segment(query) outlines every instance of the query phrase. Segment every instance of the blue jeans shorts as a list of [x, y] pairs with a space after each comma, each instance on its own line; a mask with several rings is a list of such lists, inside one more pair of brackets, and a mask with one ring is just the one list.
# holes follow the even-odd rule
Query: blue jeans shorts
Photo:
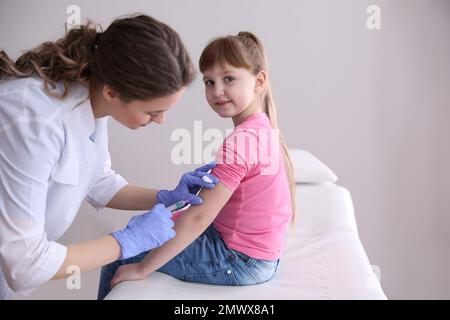
[[[183, 281], [207, 284], [234, 286], [253, 285], [262, 283], [271, 279], [274, 275], [278, 267], [279, 260], [267, 260], [252, 258], [236, 250], [228, 249], [213, 225], [210, 225], [205, 232], [201, 235], [180, 253], [157, 271], [165, 273]], [[136, 256], [125, 260], [118, 260], [103, 267], [101, 272], [98, 295], [98, 299], [102, 299], [110, 292], [110, 283], [117, 269], [121, 266], [127, 264], [141, 262], [149, 252], [144, 252]]]

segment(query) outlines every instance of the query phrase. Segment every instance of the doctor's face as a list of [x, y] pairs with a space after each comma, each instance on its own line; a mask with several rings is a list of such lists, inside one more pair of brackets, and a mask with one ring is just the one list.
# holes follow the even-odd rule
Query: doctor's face
[[147, 100], [136, 100], [129, 102], [124, 102], [117, 98], [109, 102], [109, 113], [115, 120], [131, 129], [137, 129], [141, 127], [144, 127], [153, 122], [160, 124], [164, 122], [164, 113], [179, 101], [185, 91], [186, 87], [177, 92], [166, 96]]

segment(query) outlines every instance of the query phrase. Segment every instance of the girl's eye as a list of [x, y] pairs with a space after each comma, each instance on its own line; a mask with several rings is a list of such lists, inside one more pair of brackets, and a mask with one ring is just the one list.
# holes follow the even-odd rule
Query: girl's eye
[[232, 80], [236, 80], [234, 78], [230, 76], [226, 76], [224, 79], [225, 83], [228, 83], [234, 81]]
[[155, 112], [151, 113], [146, 113], [149, 115], [153, 118], [154, 117], [158, 116], [158, 113], [153, 113]]
[[203, 83], [205, 83], [205, 86], [209, 86], [213, 85], [213, 81], [209, 80], [207, 80]]

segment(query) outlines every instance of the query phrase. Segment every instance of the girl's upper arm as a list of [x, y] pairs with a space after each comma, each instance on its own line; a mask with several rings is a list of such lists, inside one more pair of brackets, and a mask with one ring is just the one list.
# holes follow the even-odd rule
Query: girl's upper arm
[[221, 210], [231, 197], [232, 193], [223, 183], [219, 182], [213, 189], [204, 189], [200, 192], [200, 196], [203, 200], [203, 204], [199, 205], [192, 205], [182, 214], [188, 214], [199, 219], [212, 222]]

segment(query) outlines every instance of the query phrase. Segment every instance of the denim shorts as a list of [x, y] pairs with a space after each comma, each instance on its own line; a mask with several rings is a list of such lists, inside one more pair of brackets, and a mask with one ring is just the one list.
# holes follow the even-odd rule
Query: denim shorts
[[[213, 225], [210, 225], [205, 232], [201, 235], [180, 253], [157, 271], [170, 275], [180, 280], [191, 282], [217, 285], [238, 286], [259, 284], [270, 280], [274, 275], [278, 267], [279, 260], [267, 260], [252, 258], [236, 250], [228, 249]], [[98, 299], [102, 299], [110, 292], [110, 283], [117, 269], [123, 265], [142, 261], [149, 252], [144, 252], [134, 257], [124, 260], [118, 260], [103, 267], [101, 273], [99, 286]]]

